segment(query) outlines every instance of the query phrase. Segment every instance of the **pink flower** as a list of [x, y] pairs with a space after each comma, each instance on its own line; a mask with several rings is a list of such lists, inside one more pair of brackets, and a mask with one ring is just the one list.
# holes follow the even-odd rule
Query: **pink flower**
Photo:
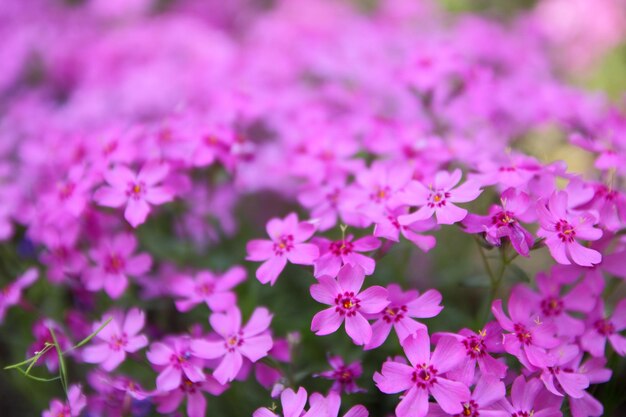
[[[310, 396], [309, 400], [310, 410], [306, 417], [338, 417], [341, 404], [341, 397], [339, 393], [332, 391], [325, 397], [318, 393], [314, 393]], [[355, 405], [346, 412], [342, 417], [368, 417], [369, 413], [365, 407], [361, 405]]]
[[401, 197], [403, 202], [412, 206], [421, 206], [418, 210], [411, 214], [401, 216], [397, 219], [401, 225], [409, 225], [417, 221], [425, 220], [435, 214], [439, 224], [452, 224], [463, 220], [467, 214], [467, 210], [458, 207], [452, 203], [462, 203], [472, 201], [478, 197], [482, 191], [474, 182], [467, 182], [458, 187], [454, 188], [461, 179], [462, 174], [459, 168], [450, 173], [443, 171], [439, 171], [434, 178], [434, 183], [428, 187], [417, 181], [410, 181]]
[[346, 365], [340, 356], [332, 356], [327, 359], [332, 368], [332, 370], [322, 372], [314, 376], [332, 380], [334, 381], [331, 390], [341, 394], [344, 390], [346, 393], [367, 392], [356, 384], [356, 380], [362, 375], [362, 367], [359, 361]]
[[410, 335], [421, 329], [426, 329], [425, 325], [411, 318], [428, 318], [436, 316], [444, 307], [440, 305], [442, 298], [441, 294], [435, 290], [430, 290], [420, 295], [417, 290], [411, 290], [403, 292], [399, 285], [395, 284], [388, 284], [387, 289], [390, 302], [384, 310], [377, 315], [378, 320], [372, 325], [372, 337], [370, 341], [365, 347], [366, 350], [377, 348], [385, 342], [392, 328], [394, 328], [398, 336], [400, 342]]
[[573, 213], [568, 210], [568, 195], [564, 190], [552, 194], [547, 204], [543, 201], [536, 205], [541, 228], [537, 231], [537, 235], [546, 238], [545, 242], [551, 254], [558, 263], [568, 265], [572, 262], [582, 266], [592, 266], [601, 262], [602, 256], [599, 252], [581, 245], [576, 239], [597, 240], [602, 236], [602, 231], [593, 226], [598, 222], [590, 213]]
[[495, 317], [504, 330], [510, 332], [503, 336], [504, 349], [509, 353], [517, 357], [524, 366], [530, 369], [534, 367], [544, 367], [547, 355], [546, 350], [558, 346], [561, 342], [553, 336], [557, 328], [551, 323], [543, 321], [540, 316], [532, 313], [532, 304], [519, 289], [515, 287], [512, 292], [509, 300], [508, 307], [511, 318], [507, 317], [503, 312], [501, 300], [495, 300], [491, 309]]
[[59, 400], [55, 399], [51, 401], [49, 409], [42, 413], [42, 417], [78, 417], [83, 409], [86, 405], [86, 398], [82, 393], [80, 385], [73, 385], [68, 388], [67, 401], [63, 402]]
[[176, 306], [179, 311], [186, 312], [190, 310], [198, 304], [204, 302], [213, 311], [224, 311], [235, 305], [236, 301], [236, 296], [232, 289], [237, 285], [246, 279], [246, 272], [241, 266], [236, 266], [231, 268], [221, 275], [215, 274], [208, 270], [197, 273], [195, 277], [183, 276], [176, 278], [172, 284], [172, 292], [176, 295], [184, 298], [176, 301]]
[[518, 223], [520, 220], [527, 221], [531, 219], [528, 214], [530, 207], [530, 200], [527, 194], [522, 192], [517, 193], [515, 189], [509, 189], [502, 194], [501, 200], [502, 206], [495, 205], [490, 208], [488, 216], [480, 216], [469, 213], [463, 221], [465, 227], [465, 231], [469, 233], [485, 233], [485, 239], [491, 244], [495, 246], [501, 246], [501, 238], [508, 238], [515, 250], [523, 256], [528, 257], [534, 242], [532, 235]]
[[[290, 388], [283, 391], [281, 394], [282, 417], [302, 417], [307, 400], [307, 393], [304, 388], [300, 387], [296, 393]], [[278, 417], [280, 416], [266, 408], [259, 408], [253, 413], [253, 417]], [[309, 413], [304, 416], [311, 417]]]
[[569, 363], [573, 361], [579, 354], [579, 350], [577, 346], [573, 345], [561, 346], [550, 351], [546, 361], [546, 365], [542, 370], [540, 377], [547, 389], [555, 395], [560, 396], [567, 395], [572, 398], [580, 398], [584, 396], [585, 390], [589, 385], [589, 379], [584, 375], [574, 371], [569, 367]]
[[396, 242], [400, 242], [400, 235], [410, 241], [426, 253], [436, 245], [436, 240], [434, 236], [426, 235], [421, 233], [438, 227], [434, 219], [430, 218], [425, 220], [412, 223], [409, 225], [401, 225], [398, 220], [400, 216], [405, 215], [407, 211], [406, 207], [401, 207], [396, 209], [386, 209], [381, 215], [374, 217], [375, 226], [373, 236], [380, 237]]
[[561, 400], [557, 397], [544, 390], [541, 382], [536, 377], [526, 381], [524, 377], [520, 375], [515, 380], [512, 385], [510, 394], [511, 402], [505, 399], [501, 400], [499, 404], [510, 416], [529, 416], [552, 417], [563, 417], [560, 408]]
[[316, 245], [303, 243], [311, 237], [315, 231], [315, 225], [309, 222], [299, 222], [296, 213], [291, 213], [283, 219], [273, 218], [267, 223], [266, 230], [272, 240], [253, 240], [247, 243], [247, 260], [254, 261], [264, 261], [257, 271], [256, 276], [261, 283], [273, 285], [286, 265], [287, 261], [302, 265], [311, 265], [317, 259], [319, 252]]
[[[305, 389], [301, 387], [295, 393], [290, 387], [281, 393], [281, 399], [282, 417], [334, 417], [338, 416], [341, 399], [339, 395], [333, 392], [329, 393], [328, 398], [314, 392], [310, 397], [309, 402], [309, 410], [305, 412], [307, 397], [307, 393]], [[351, 408], [343, 417], [368, 417], [368, 412], [363, 406], [358, 405]], [[267, 408], [259, 408], [253, 413], [253, 417], [281, 417], [280, 415]]]
[[126, 359], [126, 352], [133, 353], [144, 347], [148, 344], [147, 336], [138, 334], [144, 326], [145, 320], [145, 316], [142, 310], [135, 308], [129, 311], [125, 318], [121, 312], [117, 311], [105, 316], [101, 322], [94, 324], [94, 331], [100, 327], [110, 316], [112, 319], [96, 336], [96, 340], [101, 342], [94, 345], [86, 347], [83, 352], [83, 361], [90, 363], [99, 363], [102, 368], [107, 371], [112, 371], [121, 363]]
[[185, 398], [187, 399], [186, 409], [188, 417], [202, 417], [206, 416], [206, 399], [202, 392], [207, 392], [215, 396], [222, 394], [229, 387], [219, 383], [212, 376], [207, 376], [205, 380], [194, 382], [185, 377], [177, 388], [175, 388], [166, 393], [156, 396], [154, 399], [157, 405], [157, 411], [160, 413], [174, 413]]
[[[612, 373], [610, 369], [606, 368], [606, 358], [597, 358], [591, 357], [581, 364], [582, 355], [578, 355], [569, 365], [568, 367], [578, 374], [585, 375], [588, 379], [590, 384], [595, 384], [604, 383], [610, 380]], [[583, 396], [580, 398], [569, 397], [570, 409], [573, 417], [600, 417], [603, 413], [603, 406], [600, 402], [587, 392], [583, 390]]]
[[357, 252], [367, 252], [375, 250], [380, 247], [380, 241], [372, 236], [366, 236], [353, 241], [353, 235], [348, 235], [344, 239], [332, 242], [324, 238], [318, 238], [314, 239], [320, 250], [320, 255], [314, 263], [314, 274], [316, 278], [325, 275], [336, 277], [342, 265], [349, 264], [352, 266], [358, 265], [362, 267], [366, 275], [371, 275], [374, 271], [376, 263], [373, 259]]
[[255, 309], [247, 324], [242, 327], [240, 310], [235, 305], [225, 313], [215, 313], [210, 316], [210, 324], [222, 340], [210, 340], [199, 339], [193, 340], [191, 346], [195, 355], [202, 358], [209, 359], [222, 358], [213, 374], [217, 381], [223, 384], [233, 380], [241, 369], [244, 357], [248, 358], [251, 362], [255, 362], [267, 355], [273, 344], [272, 338], [268, 331], [271, 322], [272, 316], [267, 309], [262, 307]]
[[156, 185], [167, 176], [169, 169], [168, 165], [156, 163], [146, 163], [138, 174], [134, 174], [130, 169], [123, 165], [119, 165], [115, 168], [105, 173], [105, 179], [109, 185], [99, 188], [94, 195], [94, 199], [99, 205], [117, 208], [126, 204], [124, 217], [135, 228], [145, 222], [150, 210], [150, 204], [159, 205], [171, 201], [175, 195], [165, 187]]
[[359, 266], [345, 265], [340, 271], [336, 279], [328, 276], [323, 276], [318, 279], [319, 283], [311, 286], [310, 291], [313, 298], [320, 303], [332, 306], [316, 314], [313, 318], [310, 329], [318, 335], [325, 335], [335, 332], [345, 320], [345, 326], [346, 332], [356, 345], [363, 345], [368, 343], [373, 335], [371, 326], [363, 314], [374, 314], [379, 312], [388, 305], [387, 290], [379, 286], [373, 286], [362, 292], [359, 292], [363, 284], [365, 275], [363, 269]]
[[393, 209], [401, 205], [402, 201], [399, 198], [401, 191], [407, 184], [411, 178], [412, 170], [407, 166], [380, 161], [376, 161], [372, 165], [369, 170], [361, 170], [356, 177], [356, 183], [358, 187], [354, 190], [357, 195], [355, 198], [363, 202], [355, 208], [360, 212], [371, 218], [381, 214], [387, 209]]
[[[456, 415], [460, 417], [477, 417], [481, 416], [494, 417], [512, 417], [509, 413], [503, 410], [493, 409], [493, 406], [497, 406], [497, 401], [503, 399], [506, 394], [506, 389], [504, 383], [498, 378], [492, 375], [485, 375], [478, 380], [469, 401], [462, 404], [463, 408], [462, 412]], [[429, 407], [428, 417], [441, 417], [450, 416], [437, 404], [430, 404]]]
[[104, 288], [105, 292], [112, 298], [119, 298], [127, 287], [128, 283], [127, 275], [136, 276], [140, 276], [146, 273], [150, 269], [152, 261], [149, 255], [144, 252], [132, 257], [137, 245], [137, 240], [132, 234], [120, 234], [109, 240], [104, 240], [97, 249], [92, 249], [89, 253], [96, 266], [88, 270], [83, 277], [86, 287], [91, 291], [96, 291]]
[[563, 285], [557, 282], [555, 278], [539, 272], [535, 278], [540, 294], [534, 292], [524, 286], [516, 286], [517, 290], [523, 292], [525, 297], [531, 305], [534, 312], [540, 313], [543, 320], [552, 323], [556, 326], [557, 334], [571, 337], [580, 335], [584, 332], [585, 328], [583, 321], [573, 316], [570, 312], [577, 313], [587, 313], [591, 311], [596, 304], [597, 296], [587, 283], [583, 282], [572, 287], [569, 293], [561, 295], [561, 289]]
[[206, 378], [202, 370], [203, 362], [202, 360], [193, 356], [190, 346], [190, 340], [185, 337], [170, 338], [164, 342], [157, 342], [152, 344], [146, 355], [149, 361], [160, 369], [160, 373], [157, 378], [156, 383], [157, 389], [164, 392], [173, 390], [179, 387], [185, 378], [192, 382], [200, 382], [205, 380]]
[[22, 275], [5, 287], [0, 290], [0, 324], [3, 322], [7, 311], [10, 307], [17, 305], [21, 301], [22, 291], [32, 285], [37, 279], [39, 274], [37, 269], [33, 268], [30, 268], [22, 274]]
[[448, 376], [453, 379], [464, 383], [470, 385], [474, 382], [476, 365], [478, 365], [482, 376], [492, 375], [501, 378], [505, 378], [507, 367], [504, 362], [499, 361], [488, 353], [501, 350], [502, 330], [496, 322], [491, 322], [486, 325], [484, 329], [476, 333], [468, 329], [461, 329], [458, 334], [444, 332], [434, 334], [433, 339], [441, 337], [454, 337], [462, 343], [465, 349], [466, 357], [462, 365], [449, 372]]
[[[35, 337], [35, 342], [27, 349], [31, 357], [43, 350], [46, 346], [54, 343], [50, 329], [54, 330], [57, 341], [63, 352], [69, 349], [72, 345], [70, 341], [60, 325], [50, 319], [47, 318], [36, 321], [32, 328], [32, 332]], [[44, 353], [38, 363], [44, 362], [49, 372], [54, 373], [58, 372], [59, 360], [59, 356], [55, 349], [50, 349]]]
[[595, 308], [590, 313], [587, 318], [587, 329], [581, 337], [580, 340], [581, 347], [595, 357], [600, 357], [604, 356], [606, 342], [608, 340], [615, 351], [618, 355], [622, 356], [626, 355], [626, 338], [619, 333], [626, 328], [626, 299], [621, 300], [617, 305], [612, 315], [607, 317], [604, 312], [604, 302], [600, 298]]
[[441, 338], [431, 356], [429, 335], [426, 330], [420, 330], [405, 339], [402, 345], [411, 366], [404, 363], [389, 360], [384, 363], [381, 372], [373, 375], [377, 386], [383, 393], [392, 394], [405, 391], [403, 397], [395, 410], [397, 417], [425, 417], [429, 412], [428, 394], [433, 396], [443, 411], [449, 414], [459, 414], [464, 410], [463, 403], [470, 401], [470, 392], [467, 386], [460, 382], [450, 380], [441, 376], [460, 365], [465, 356], [465, 351], [462, 345], [453, 338], [445, 337]]

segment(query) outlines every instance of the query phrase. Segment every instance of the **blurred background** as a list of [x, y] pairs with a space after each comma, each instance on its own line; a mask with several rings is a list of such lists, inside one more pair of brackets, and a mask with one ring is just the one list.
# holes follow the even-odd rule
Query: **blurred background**
[[[259, 14], [272, 10], [279, 0], [0, 0], [0, 117], [12, 99], [26, 90], [51, 81], [61, 103], [75, 78], [83, 75], [73, 73], [80, 58], [75, 51], [58, 49], [54, 39], [75, 39], [77, 44], [94, 35], [90, 29], [94, 24], [104, 28], [103, 32], [149, 25], [168, 17], [184, 18], [175, 32], [183, 39], [194, 31], [204, 30], [197, 23], [207, 23], [215, 29], [216, 46], [211, 53], [220, 54], [220, 30], [228, 31], [235, 40]], [[535, 25], [553, 54], [555, 71], [573, 85], [604, 94], [623, 110], [626, 99], [626, 0], [446, 0], [434, 1], [336, 0], [352, 3], [359, 12], [367, 15], [382, 7], [400, 13], [413, 12], [452, 21], [459, 15], [476, 14], [508, 24], [527, 20]], [[461, 328], [468, 323], [468, 317], [479, 327], [486, 280], [473, 237], [449, 227], [437, 232], [438, 246], [426, 255], [406, 242], [396, 246], [380, 260], [371, 284], [386, 284], [392, 279], [421, 290], [435, 287], [443, 293], [445, 309], [441, 315], [428, 321], [431, 332]], [[275, 194], [251, 195], [237, 205], [237, 219], [244, 219], [235, 235], [212, 248], [209, 257], [189, 249], [189, 245], [172, 239], [170, 225], [180, 209], [174, 204], [154, 220], [154, 227], [139, 229], [141, 245], [155, 257], [179, 266], [222, 270], [245, 259], [245, 241], [265, 235], [263, 226], [271, 214], [290, 212], [295, 208]], [[361, 354], [341, 332], [322, 338], [303, 332], [293, 368], [303, 375], [327, 370], [326, 353], [343, 355], [347, 362], [361, 358], [365, 364], [364, 375], [358, 383], [369, 390], [371, 394], [354, 394], [349, 401], [366, 405], [372, 416], [377, 417], [394, 406], [395, 397], [378, 394], [370, 377], [387, 356], [398, 352], [398, 343], [390, 343], [378, 351]], [[288, 266], [280, 285], [275, 288], [260, 285], [253, 279], [237, 290], [245, 317], [258, 305], [267, 305], [282, 314], [276, 315], [273, 327], [280, 338], [296, 328], [309, 329], [311, 313], [320, 307], [307, 296], [311, 278], [305, 270]], [[36, 384], [14, 372], [0, 372], [0, 417], [37, 417], [53, 396], [60, 397], [63, 391], [55, 384]], [[208, 398], [208, 417], [248, 417], [257, 406], [267, 405], [267, 390], [252, 382], [229, 391], [219, 398]], [[562, 142], [561, 135], [548, 129], [534, 134], [525, 150], [545, 161], [564, 159], [572, 171], [585, 172], [591, 162], [585, 154]], [[24, 352], [33, 339], [29, 313], [17, 311], [0, 329], [0, 366], [23, 360], [14, 352]], [[613, 357], [611, 365], [618, 375], [592, 393], [605, 405], [606, 416], [625, 417], [626, 363]], [[188, 331], [196, 322], [206, 326], [207, 312], [198, 308], [181, 318], [172, 305], [156, 305], [141, 301], [149, 308], [150, 320], [172, 331]], [[61, 321], [64, 306], [78, 303], [64, 289], [40, 283], [28, 295], [39, 308]], [[553, 263], [545, 250], [533, 256], [532, 262], [522, 259], [506, 273], [508, 282], [525, 280]], [[154, 373], [134, 363], [127, 363], [120, 371], [137, 377], [147, 387], [153, 387]], [[300, 383], [314, 390], [326, 391], [328, 382], [303, 376]], [[128, 82], [149, 87], [161, 81], [141, 74]], [[137, 403], [132, 417], [153, 416], [149, 405]], [[70, 374], [78, 381], [84, 376], [84, 370], [70, 363]], [[82, 104], [86, 118], [97, 104], [86, 99]], [[112, 303], [101, 296], [97, 301], [98, 311], [104, 311]], [[175, 40], [163, 47], [178, 52]], [[252, 278], [257, 265], [245, 264]], [[607, 296], [616, 299], [623, 295], [623, 289]], [[163, 97], [140, 98], [153, 104]], [[21, 255], [25, 262], [32, 262], [26, 249]], [[487, 207], [475, 206], [473, 210], [484, 213]], [[260, 205], [268, 208], [261, 213], [254, 208]], [[16, 250], [23, 242], [15, 241], [12, 248]], [[120, 303], [134, 303], [133, 299], [122, 299]], [[17, 26], [26, 29], [14, 36]], [[520, 65], [525, 65], [524, 56], [519, 56]], [[131, 104], [125, 101], [117, 104], [121, 107]], [[115, 68], [99, 69], [113, 72]]]

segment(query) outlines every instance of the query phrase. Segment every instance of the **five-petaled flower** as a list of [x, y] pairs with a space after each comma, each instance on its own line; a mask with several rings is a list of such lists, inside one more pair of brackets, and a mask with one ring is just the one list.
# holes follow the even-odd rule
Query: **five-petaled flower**
[[144, 347], [148, 344], [148, 340], [145, 335], [138, 334], [144, 326], [145, 318], [144, 312], [134, 307], [124, 316], [122, 312], [116, 311], [104, 316], [103, 321], [94, 325], [94, 330], [98, 329], [109, 318], [112, 320], [102, 328], [95, 337], [99, 341], [96, 344], [86, 347], [82, 353], [82, 357], [85, 362], [92, 363], [99, 363], [102, 368], [107, 371], [113, 371], [126, 357], [126, 352], [133, 353]]
[[174, 198], [174, 193], [166, 187], [157, 185], [166, 177], [169, 171], [169, 165], [152, 162], [145, 164], [138, 174], [133, 173], [129, 168], [123, 165], [119, 165], [105, 173], [105, 180], [109, 184], [98, 189], [94, 195], [94, 201], [103, 206], [117, 208], [126, 204], [124, 215], [125, 219], [135, 228], [144, 223], [150, 211], [150, 205], [160, 205], [170, 201]]
[[205, 359], [213, 359], [222, 358], [213, 375], [219, 383], [224, 384], [234, 379], [242, 366], [244, 356], [253, 363], [266, 356], [273, 345], [273, 340], [268, 331], [272, 318], [271, 314], [266, 308], [260, 307], [255, 310], [246, 325], [242, 327], [240, 311], [237, 307], [233, 307], [224, 313], [215, 313], [210, 316], [210, 323], [219, 337], [208, 339], [196, 339], [192, 341], [191, 346], [195, 355]]
[[372, 330], [371, 326], [363, 314], [375, 314], [380, 312], [388, 305], [387, 290], [379, 286], [372, 286], [360, 292], [365, 277], [363, 269], [359, 266], [345, 265], [340, 271], [336, 279], [328, 276], [323, 276], [318, 279], [318, 283], [311, 286], [310, 291], [313, 298], [320, 303], [332, 306], [316, 314], [313, 318], [310, 329], [318, 335], [325, 335], [335, 332], [345, 320], [346, 332], [356, 345], [366, 345], [372, 337]]
[[310, 265], [318, 258], [319, 252], [317, 245], [304, 242], [310, 238], [316, 230], [316, 226], [310, 222], [299, 222], [296, 213], [291, 213], [283, 219], [273, 218], [267, 223], [266, 230], [272, 240], [253, 240], [247, 243], [247, 260], [254, 261], [264, 261], [257, 271], [256, 276], [261, 283], [273, 285], [286, 265], [287, 261], [295, 264]]

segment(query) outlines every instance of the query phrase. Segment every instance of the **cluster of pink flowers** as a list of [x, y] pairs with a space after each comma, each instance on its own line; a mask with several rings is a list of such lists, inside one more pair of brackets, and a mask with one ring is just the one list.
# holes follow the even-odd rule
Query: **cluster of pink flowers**
[[[460, 15], [449, 20], [433, 1], [385, 0], [366, 13], [345, 2], [309, 0], [245, 1], [115, 1], [57, 2], [30, 0], [0, 7], [0, 62], [11, 63], [0, 74], [0, 326], [33, 326], [29, 350], [10, 353], [15, 363], [38, 354], [51, 373], [63, 368], [53, 344], [83, 372], [71, 373], [66, 399], [53, 399], [43, 417], [180, 415], [213, 416], [211, 401], [244, 401], [249, 392], [261, 392], [263, 401], [226, 414], [260, 417], [366, 417], [370, 414], [403, 417], [560, 417], [599, 417], [605, 411], [594, 387], [611, 379], [616, 357], [626, 356], [626, 237], [626, 112], [605, 98], [571, 87], [556, 77], [550, 51], [532, 13], [503, 24], [480, 16]], [[451, 246], [473, 245], [466, 280], [475, 266], [484, 269], [484, 316], [471, 294], [445, 287], [443, 273], [433, 269], [426, 252], [453, 253]], [[565, 163], [531, 150], [548, 134], [585, 163], [584, 172], [572, 172]], [[315, 349], [329, 361], [330, 370], [296, 358]], [[447, 320], [454, 301], [476, 314]], [[410, 254], [397, 269], [397, 252]], [[436, 278], [427, 282], [413, 279], [427, 274]], [[73, 347], [96, 331], [87, 344]], [[447, 263], [462, 262], [442, 254]]]

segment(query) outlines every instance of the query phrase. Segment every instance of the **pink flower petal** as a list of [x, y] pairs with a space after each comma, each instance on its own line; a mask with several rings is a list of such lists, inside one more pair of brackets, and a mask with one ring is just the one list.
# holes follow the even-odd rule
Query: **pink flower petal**
[[259, 281], [264, 284], [270, 283], [270, 285], [274, 285], [278, 277], [285, 267], [287, 262], [287, 258], [283, 256], [274, 256], [269, 259], [262, 264], [256, 271], [256, 276]]
[[453, 381], [443, 378], [437, 377], [437, 383], [430, 388], [430, 392], [444, 411], [450, 414], [462, 413], [463, 409], [462, 403], [469, 401], [470, 397], [470, 392], [467, 386], [459, 382]]
[[345, 321], [345, 326], [346, 332], [351, 338], [356, 345], [364, 345], [370, 341], [372, 335], [372, 331], [370, 323], [360, 314], [358, 313], [352, 316], [346, 316]]

